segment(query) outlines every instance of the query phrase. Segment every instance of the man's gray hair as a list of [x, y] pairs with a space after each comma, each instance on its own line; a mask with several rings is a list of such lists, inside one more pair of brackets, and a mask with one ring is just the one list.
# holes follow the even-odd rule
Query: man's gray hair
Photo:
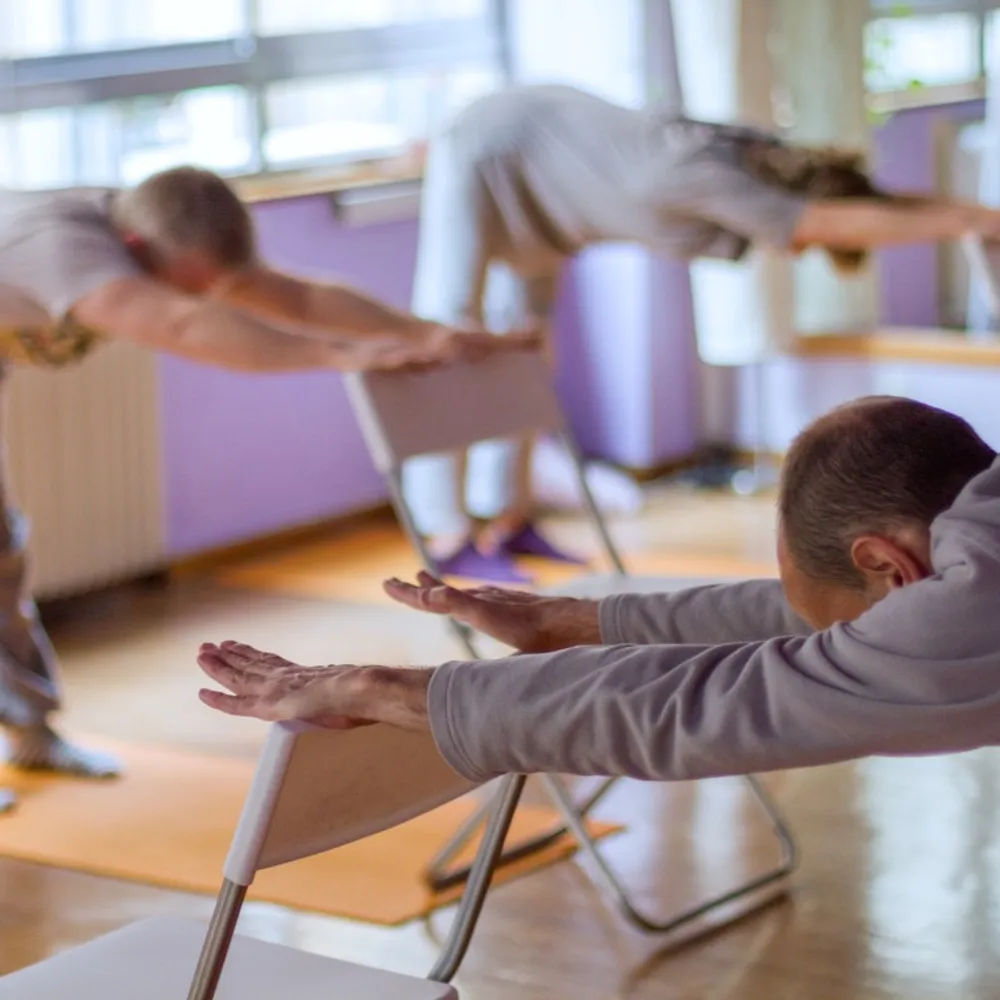
[[806, 428], [792, 444], [782, 470], [778, 508], [786, 547], [797, 567], [812, 578], [857, 589], [864, 583], [851, 558], [851, 542], [864, 533], [887, 534], [915, 523], [928, 528], [934, 519], [952, 505], [968, 481], [991, 466], [997, 455], [965, 420], [951, 413], [906, 397], [866, 397], [835, 409]]
[[133, 189], [121, 192], [116, 198], [113, 212], [116, 224], [140, 237], [154, 250], [174, 251], [199, 250], [224, 267], [236, 268], [252, 263], [256, 255], [254, 227], [248, 211], [234, 190], [216, 173], [193, 167], [179, 167], [153, 175]]

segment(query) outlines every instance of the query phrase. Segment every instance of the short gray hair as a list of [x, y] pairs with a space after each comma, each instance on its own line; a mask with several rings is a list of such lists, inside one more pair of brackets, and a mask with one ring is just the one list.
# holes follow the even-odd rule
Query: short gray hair
[[160, 172], [150, 177], [133, 189], [121, 192], [116, 198], [114, 212], [116, 224], [135, 233], [156, 248], [171, 250], [199, 250], [223, 266], [235, 268], [252, 263], [256, 256], [256, 244], [253, 223], [248, 211], [235, 192], [225, 180], [213, 172], [193, 167], [185, 166]]
[[885, 534], [914, 523], [928, 528], [936, 517], [950, 507], [968, 482], [991, 465], [997, 455], [964, 419], [948, 412], [906, 397], [866, 397], [832, 410], [805, 429], [793, 442], [782, 469], [779, 498], [779, 510], [786, 548], [798, 568], [812, 578], [857, 589], [864, 583], [851, 558], [851, 542], [866, 532]]

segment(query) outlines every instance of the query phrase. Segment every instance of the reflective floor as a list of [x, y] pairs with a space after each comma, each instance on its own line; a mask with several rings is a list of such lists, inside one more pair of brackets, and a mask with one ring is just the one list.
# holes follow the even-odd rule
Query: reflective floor
[[[492, 894], [457, 985], [468, 1000], [663, 998], [766, 1000], [993, 1000], [1000, 995], [1000, 754], [981, 752], [952, 758], [884, 760], [769, 776], [768, 785], [788, 812], [803, 848], [803, 862], [787, 899], [684, 946], [651, 939], [629, 929], [596, 889], [583, 862], [564, 863], [502, 887]], [[316, 663], [332, 659], [424, 663], [455, 655], [438, 622], [388, 607], [355, 607], [220, 589], [197, 581], [168, 588], [105, 596], [72, 609], [55, 622], [54, 635], [65, 662], [70, 709], [64, 722], [75, 731], [197, 748], [212, 753], [253, 755], [262, 731], [256, 723], [213, 716], [196, 702], [193, 651], [202, 639], [240, 638]], [[720, 780], [673, 788], [622, 783], [601, 808], [604, 815], [627, 824], [628, 832], [607, 843], [608, 854], [647, 909], [662, 915], [705, 891], [717, 891], [774, 860], [774, 846], [764, 821], [751, 807], [740, 781]], [[0, 859], [0, 972], [7, 972], [140, 917], [156, 914], [208, 915], [208, 900]], [[391, 930], [251, 905], [244, 911], [244, 932], [328, 954], [418, 973], [430, 966], [450, 910], [431, 921]], [[667, 546], [676, 534], [690, 551], [701, 537], [710, 551], [765, 552], [771, 543], [769, 508], [755, 501], [725, 500], [705, 512], [680, 502], [628, 527], [634, 539]]]

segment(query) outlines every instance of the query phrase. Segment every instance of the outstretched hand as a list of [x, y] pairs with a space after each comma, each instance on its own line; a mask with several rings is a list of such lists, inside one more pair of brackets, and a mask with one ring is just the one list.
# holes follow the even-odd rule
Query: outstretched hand
[[514, 351], [537, 351], [545, 340], [539, 330], [531, 329], [498, 336], [486, 332], [431, 325], [420, 337], [413, 339], [386, 338], [374, 337], [362, 342], [350, 345], [338, 367], [347, 371], [420, 372], [456, 363], [475, 363], [483, 361], [495, 354]]
[[547, 652], [566, 647], [601, 642], [596, 607], [593, 602], [546, 596], [489, 586], [465, 589], [450, 586], [427, 572], [419, 572], [416, 585], [394, 578], [384, 582], [384, 591], [392, 599], [415, 610], [452, 617], [497, 640], [522, 652]]
[[533, 328], [514, 332], [501, 336], [482, 331], [438, 327], [430, 331], [426, 340], [428, 349], [439, 356], [445, 363], [482, 361], [498, 353], [539, 350], [544, 342], [542, 330]]
[[271, 722], [298, 720], [329, 728], [345, 729], [367, 724], [372, 720], [353, 716], [352, 711], [360, 708], [358, 676], [361, 668], [352, 666], [332, 667], [304, 667], [276, 655], [259, 651], [241, 643], [227, 641], [220, 645], [204, 644], [199, 650], [198, 663], [202, 670], [229, 693], [208, 689], [199, 690], [199, 698], [207, 705], [226, 714], [253, 717]]

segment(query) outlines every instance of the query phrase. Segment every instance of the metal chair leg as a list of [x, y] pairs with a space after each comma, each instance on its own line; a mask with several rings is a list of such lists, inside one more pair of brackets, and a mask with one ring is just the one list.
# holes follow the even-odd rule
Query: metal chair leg
[[[471, 866], [465, 865], [453, 868], [448, 867], [449, 863], [473, 837], [491, 806], [493, 799], [486, 801], [468, 818], [461, 824], [451, 840], [434, 856], [425, 872], [425, 880], [434, 891], [443, 891], [463, 882], [468, 877]], [[572, 831], [568, 823], [561, 823], [548, 831], [519, 842], [505, 850], [498, 861], [498, 867], [529, 856], [550, 846]], [[578, 804], [574, 802], [574, 809], [581, 815], [586, 816], [606, 795], [618, 780], [616, 777], [602, 780], [592, 792]], [[562, 813], [562, 806], [556, 801], [556, 809]], [[549, 776], [544, 776], [542, 780], [546, 781]]]
[[[439, 892], [460, 884], [469, 877], [471, 866], [450, 867], [450, 863], [471, 840], [482, 825], [493, 801], [488, 800], [460, 825], [453, 836], [432, 859], [425, 872], [425, 879], [432, 889]], [[572, 435], [565, 430], [560, 436], [571, 457], [587, 510], [601, 540], [607, 557], [619, 575], [626, 575], [625, 566], [587, 481], [583, 459]], [[428, 571], [434, 572], [433, 560], [416, 526], [404, 497], [399, 473], [395, 471], [389, 477], [390, 492], [406, 533]], [[561, 824], [551, 830], [515, 844], [503, 851], [497, 859], [497, 865], [502, 866], [532, 855], [547, 848], [571, 831], [567, 824]], [[470, 628], [449, 618], [450, 626], [469, 656], [474, 659], [482, 658]], [[578, 807], [584, 815], [609, 791], [617, 779], [612, 778], [605, 781]]]
[[247, 887], [225, 879], [219, 893], [188, 995], [188, 1000], [211, 1000], [215, 997], [225, 961], [247, 891]]
[[[537, 853], [568, 833], [573, 835], [582, 851], [595, 865], [599, 878], [624, 917], [636, 927], [648, 933], [665, 934], [676, 930], [719, 908], [786, 879], [798, 865], [798, 849], [786, 819], [754, 776], [745, 776], [752, 793], [768, 817], [781, 848], [781, 861], [775, 868], [728, 892], [709, 899], [666, 920], [655, 920], [645, 915], [636, 907], [601, 853], [586, 827], [588, 815], [620, 779], [604, 779], [587, 798], [577, 804], [557, 776], [547, 775], [541, 779], [565, 823], [506, 849], [500, 843], [492, 863], [497, 867]], [[425, 872], [425, 878], [432, 890], [441, 891], [471, 878], [476, 864], [452, 868], [448, 865], [471, 840], [508, 789], [505, 784], [494, 797], [480, 805], [432, 860]], [[586, 480], [584, 463], [572, 436], [567, 433], [562, 436], [573, 459], [585, 504], [608, 558], [619, 576], [628, 576], [624, 563]], [[428, 571], [435, 572], [433, 559], [416, 527], [402, 493], [400, 477], [397, 471], [389, 476], [389, 487], [405, 531]], [[449, 618], [450, 627], [470, 658], [481, 659], [471, 628]]]
[[[708, 899], [665, 920], [657, 920], [642, 913], [634, 904], [615, 873], [601, 853], [585, 826], [587, 810], [576, 804], [562, 782], [554, 776], [546, 776], [547, 788], [583, 852], [595, 865], [598, 878], [626, 920], [645, 933], [669, 934], [721, 907], [758, 892], [771, 885], [776, 885], [789, 877], [798, 865], [799, 851], [787, 820], [756, 777], [748, 774], [745, 778], [755, 799], [767, 816], [781, 848], [781, 860], [777, 866], [731, 890]], [[770, 901], [761, 899], [760, 905]]]
[[564, 431], [561, 436], [564, 445], [571, 456], [586, 508], [593, 524], [600, 538], [606, 554], [619, 576], [628, 576], [627, 571], [617, 547], [612, 538], [606, 522], [587, 481], [585, 464], [576, 441], [568, 431]]
[[[575, 802], [560, 779], [549, 774], [543, 778], [547, 791], [585, 855], [591, 859], [602, 882], [624, 917], [637, 928], [649, 933], [665, 934], [676, 930], [722, 906], [759, 891], [788, 877], [798, 864], [798, 849], [788, 824], [778, 807], [755, 777], [745, 776], [751, 792], [766, 814], [781, 848], [781, 861], [774, 869], [728, 892], [705, 901], [666, 920], [655, 920], [645, 915], [634, 905], [622, 884], [601, 853], [586, 827], [586, 821], [597, 802], [611, 790], [617, 779], [609, 779], [601, 783], [591, 797], [580, 803]], [[609, 558], [619, 575], [627, 577], [627, 571], [587, 482], [584, 463], [571, 434], [566, 433], [562, 436], [573, 458], [584, 501]]]
[[503, 845], [526, 782], [525, 775], [511, 775], [502, 779], [500, 789], [490, 804], [492, 812], [483, 835], [483, 841], [469, 872], [466, 887], [447, 940], [437, 962], [428, 977], [432, 981], [449, 982], [457, 971], [465, 955], [484, 903], [491, 879], [502, 853]]
[[[494, 800], [490, 799], [481, 804], [468, 819], [461, 824], [452, 837], [432, 860], [425, 873], [425, 880], [434, 891], [441, 891], [463, 882], [470, 877], [472, 866], [466, 865], [450, 870], [448, 865], [472, 839], [485, 821]], [[427, 572], [437, 573], [434, 560], [416, 524], [403, 492], [400, 471], [394, 468], [387, 476], [387, 483], [392, 501], [405, 533]], [[495, 864], [502, 866], [538, 851], [565, 833], [564, 827], [558, 831], [523, 842], [499, 854]], [[482, 655], [475, 642], [473, 629], [461, 622], [449, 617], [448, 626], [469, 657], [473, 659], [481, 659]], [[498, 795], [505, 794], [502, 788]]]
[[[426, 875], [431, 886], [438, 892], [462, 882], [468, 875], [469, 866], [448, 869], [447, 864], [470, 838], [490, 806], [488, 800], [459, 828], [454, 839], [433, 858]], [[572, 831], [568, 823], [562, 823], [545, 832], [519, 842], [505, 851], [500, 860], [501, 865], [525, 858], [552, 845]], [[580, 815], [585, 816], [600, 802], [617, 782], [618, 778], [608, 778], [602, 780], [587, 797], [574, 807]], [[561, 812], [562, 808], [559, 802], [555, 802], [557, 810]], [[542, 781], [547, 782], [549, 776], [542, 776]]]

